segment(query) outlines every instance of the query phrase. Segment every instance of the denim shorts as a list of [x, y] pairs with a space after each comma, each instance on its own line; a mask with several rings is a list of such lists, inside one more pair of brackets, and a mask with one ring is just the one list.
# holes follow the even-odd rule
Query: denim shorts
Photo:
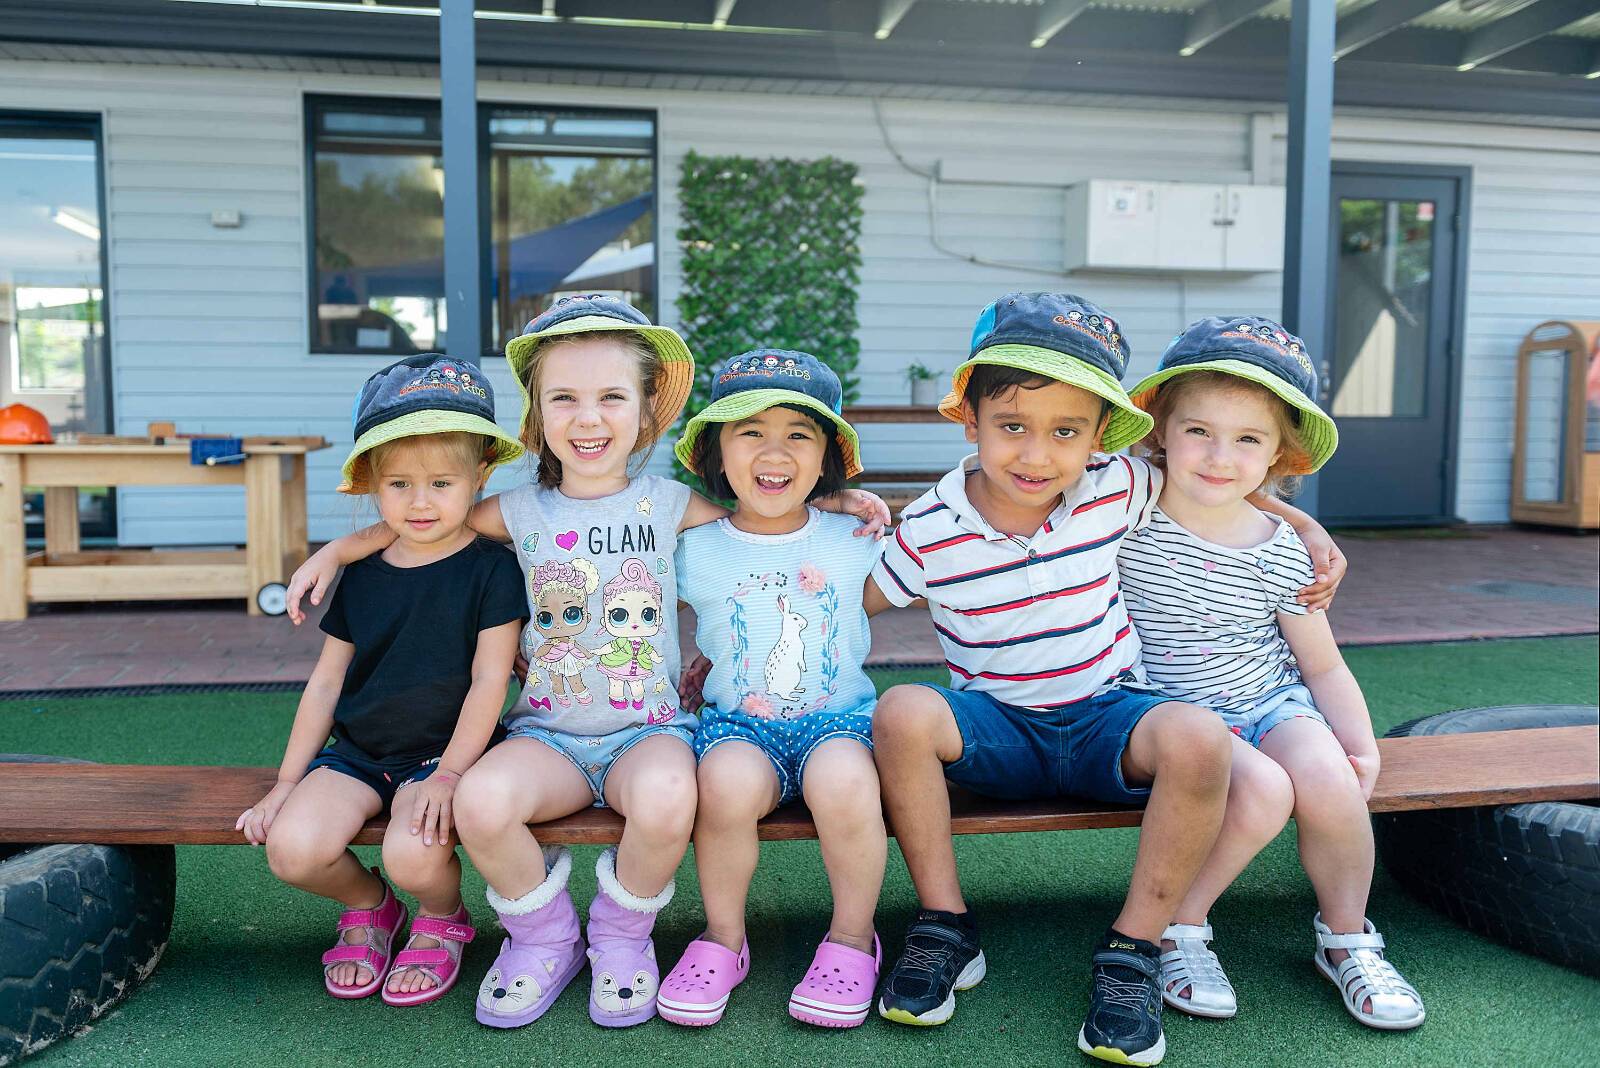
[[652, 725], [629, 727], [607, 735], [593, 736], [561, 733], [529, 723], [525, 725], [510, 727], [508, 739], [525, 738], [542, 741], [567, 758], [584, 777], [591, 788], [595, 807], [607, 807], [603, 797], [605, 780], [616, 760], [638, 743], [648, 738], [663, 734], [678, 738], [691, 747], [693, 731], [676, 725]]
[[694, 740], [696, 755], [700, 758], [720, 744], [735, 740], [747, 742], [757, 747], [766, 755], [776, 771], [781, 791], [780, 806], [800, 797], [806, 764], [813, 752], [825, 741], [839, 737], [852, 738], [872, 750], [870, 714], [820, 710], [792, 719], [757, 717], [736, 711], [723, 712], [708, 708], [702, 710], [700, 726]]
[[1309, 718], [1327, 726], [1326, 720], [1316, 708], [1312, 695], [1303, 684], [1290, 684], [1273, 690], [1248, 708], [1218, 713], [1230, 731], [1258, 750], [1262, 741], [1271, 730], [1282, 723], [1295, 718]]
[[1151, 709], [1174, 699], [1157, 693], [1120, 686], [1060, 709], [1041, 711], [1006, 704], [985, 693], [930, 685], [948, 704], [962, 736], [962, 757], [944, 768], [947, 780], [988, 797], [1017, 800], [1068, 795], [1112, 803], [1142, 804], [1149, 796], [1149, 788], [1130, 788], [1123, 779], [1120, 762], [1135, 724]]
[[421, 762], [400, 762], [382, 761], [367, 755], [347, 744], [325, 747], [310, 764], [307, 773], [318, 768], [327, 768], [363, 782], [379, 795], [384, 813], [388, 811], [398, 790], [407, 785], [425, 780], [437, 768], [440, 757], [435, 757]]

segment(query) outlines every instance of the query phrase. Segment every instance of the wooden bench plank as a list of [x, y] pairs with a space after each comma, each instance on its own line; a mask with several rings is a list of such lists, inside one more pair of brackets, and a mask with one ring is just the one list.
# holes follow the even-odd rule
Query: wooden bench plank
[[[232, 828], [237, 815], [271, 788], [276, 772], [272, 768], [61, 764], [0, 764], [0, 843], [95, 842], [105, 844], [242, 844], [242, 837]], [[1373, 812], [1462, 807], [1539, 800], [1600, 799], [1600, 727], [1580, 726], [1380, 740], [1383, 768], [1370, 806]], [[1016, 803], [996, 801], [953, 790], [953, 830], [960, 834], [1137, 826], [1142, 810], [1058, 798]], [[620, 837], [621, 820], [610, 810], [590, 809], [533, 829], [543, 843], [612, 844]], [[765, 840], [815, 838], [815, 829], [805, 808], [795, 804], [774, 813], [759, 826]], [[358, 844], [380, 843], [386, 821], [375, 820], [363, 829]]]

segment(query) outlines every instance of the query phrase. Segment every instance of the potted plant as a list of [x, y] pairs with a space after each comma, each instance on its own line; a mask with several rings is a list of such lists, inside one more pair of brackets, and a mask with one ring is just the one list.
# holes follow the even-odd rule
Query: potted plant
[[919, 362], [913, 362], [907, 367], [906, 376], [910, 384], [911, 404], [915, 406], [936, 406], [942, 398], [943, 391], [938, 373]]

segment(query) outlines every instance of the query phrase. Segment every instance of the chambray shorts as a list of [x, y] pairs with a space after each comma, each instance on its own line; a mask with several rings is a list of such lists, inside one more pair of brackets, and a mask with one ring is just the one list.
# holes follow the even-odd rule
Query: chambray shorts
[[985, 796], [1016, 800], [1067, 795], [1113, 803], [1142, 804], [1148, 797], [1150, 789], [1129, 787], [1122, 777], [1121, 760], [1133, 728], [1150, 709], [1174, 699], [1160, 694], [1121, 686], [1057, 710], [1041, 711], [1002, 703], [986, 693], [929, 685], [950, 707], [963, 739], [962, 757], [944, 768], [947, 780]]
[[585, 778], [591, 788], [595, 807], [607, 807], [603, 797], [605, 780], [615, 761], [639, 742], [656, 735], [665, 734], [679, 739], [691, 747], [693, 732], [686, 728], [674, 725], [652, 725], [629, 727], [607, 735], [594, 736], [569, 734], [554, 731], [530, 723], [509, 727], [507, 739], [528, 738], [543, 742], [567, 758]]
[[1290, 719], [1303, 718], [1312, 719], [1327, 726], [1326, 720], [1316, 708], [1312, 695], [1303, 684], [1290, 684], [1273, 690], [1248, 708], [1217, 712], [1230, 731], [1258, 750], [1262, 741], [1271, 730]]
[[700, 726], [694, 738], [695, 754], [701, 759], [718, 745], [732, 741], [742, 741], [754, 745], [765, 754], [776, 771], [781, 791], [780, 804], [790, 803], [801, 795], [805, 765], [822, 742], [839, 737], [853, 738], [871, 751], [871, 715], [858, 712], [831, 712], [821, 709], [793, 719], [757, 717], [736, 711], [724, 712], [708, 708], [702, 709]]

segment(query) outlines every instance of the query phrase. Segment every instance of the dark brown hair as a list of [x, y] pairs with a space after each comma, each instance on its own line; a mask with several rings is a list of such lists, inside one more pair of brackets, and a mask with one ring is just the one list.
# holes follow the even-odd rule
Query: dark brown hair
[[[717, 500], [733, 500], [736, 496], [725, 472], [720, 436], [722, 424], [709, 424], [702, 427], [693, 447], [691, 457], [693, 469], [700, 473], [707, 495]], [[838, 493], [846, 487], [844, 454], [837, 437], [837, 429], [813, 412], [799, 406], [785, 404], [778, 407], [802, 413], [818, 426], [826, 444], [818, 479], [806, 498], [807, 502]]]

